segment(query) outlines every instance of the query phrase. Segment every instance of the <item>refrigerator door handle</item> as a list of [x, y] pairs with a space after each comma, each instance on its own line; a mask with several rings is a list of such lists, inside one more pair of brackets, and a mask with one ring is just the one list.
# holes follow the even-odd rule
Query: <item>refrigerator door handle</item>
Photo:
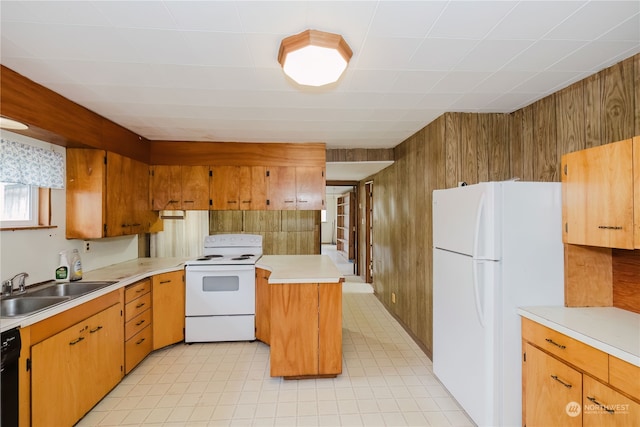
[[484, 208], [485, 200], [485, 193], [483, 193], [479, 200], [477, 209], [476, 213], [473, 243], [473, 250], [472, 257], [476, 260], [479, 256], [478, 252], [479, 248], [480, 232], [482, 216]]
[[478, 281], [478, 261], [473, 259], [472, 264], [472, 279], [474, 294], [474, 299], [476, 311], [478, 318], [480, 324], [483, 329], [485, 328], [485, 324], [484, 313], [481, 305], [479, 284]]

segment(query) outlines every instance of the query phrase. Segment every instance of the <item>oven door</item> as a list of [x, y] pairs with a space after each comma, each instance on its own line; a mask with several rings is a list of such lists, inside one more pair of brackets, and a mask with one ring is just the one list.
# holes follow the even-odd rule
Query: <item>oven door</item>
[[255, 265], [196, 265], [186, 267], [186, 316], [244, 315], [249, 314], [255, 314]]

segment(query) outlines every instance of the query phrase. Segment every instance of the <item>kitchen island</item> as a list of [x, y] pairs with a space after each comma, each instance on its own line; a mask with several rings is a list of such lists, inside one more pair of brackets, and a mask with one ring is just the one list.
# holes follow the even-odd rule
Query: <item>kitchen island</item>
[[325, 255], [296, 255], [286, 256], [269, 255], [261, 257], [256, 266], [256, 338], [270, 345], [270, 375], [292, 379], [334, 377], [342, 373], [342, 283], [344, 279], [331, 259]]

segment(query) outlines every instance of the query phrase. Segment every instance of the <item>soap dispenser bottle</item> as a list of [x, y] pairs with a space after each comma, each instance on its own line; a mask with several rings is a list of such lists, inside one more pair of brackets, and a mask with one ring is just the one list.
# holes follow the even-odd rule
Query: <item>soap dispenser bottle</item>
[[70, 280], [70, 267], [68, 257], [68, 252], [65, 250], [59, 252], [59, 265], [55, 272], [55, 277], [56, 281], [66, 282]]

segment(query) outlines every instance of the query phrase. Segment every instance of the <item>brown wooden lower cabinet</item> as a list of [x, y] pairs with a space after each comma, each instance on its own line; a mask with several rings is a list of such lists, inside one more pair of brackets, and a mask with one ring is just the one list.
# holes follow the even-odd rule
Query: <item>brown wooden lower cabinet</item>
[[523, 317], [522, 322], [523, 354], [523, 426], [531, 427], [540, 426], [579, 426], [600, 427], [604, 426], [631, 427], [640, 425], [640, 368], [630, 364], [581, 342]]
[[153, 350], [152, 319], [151, 279], [145, 279], [127, 286], [125, 289], [124, 327], [126, 334], [124, 342], [125, 348], [125, 374], [127, 374], [136, 366]]
[[288, 378], [319, 377], [334, 377], [342, 372], [342, 283], [311, 283], [273, 284], [269, 285], [270, 301], [270, 334], [269, 338], [270, 350], [270, 375]]
[[109, 308], [74, 325], [32, 346], [31, 400], [32, 426], [72, 426], [122, 379], [123, 333], [120, 303]]
[[184, 270], [176, 271], [152, 276], [153, 335], [153, 350], [158, 349], [184, 340], [185, 318], [185, 295]]

